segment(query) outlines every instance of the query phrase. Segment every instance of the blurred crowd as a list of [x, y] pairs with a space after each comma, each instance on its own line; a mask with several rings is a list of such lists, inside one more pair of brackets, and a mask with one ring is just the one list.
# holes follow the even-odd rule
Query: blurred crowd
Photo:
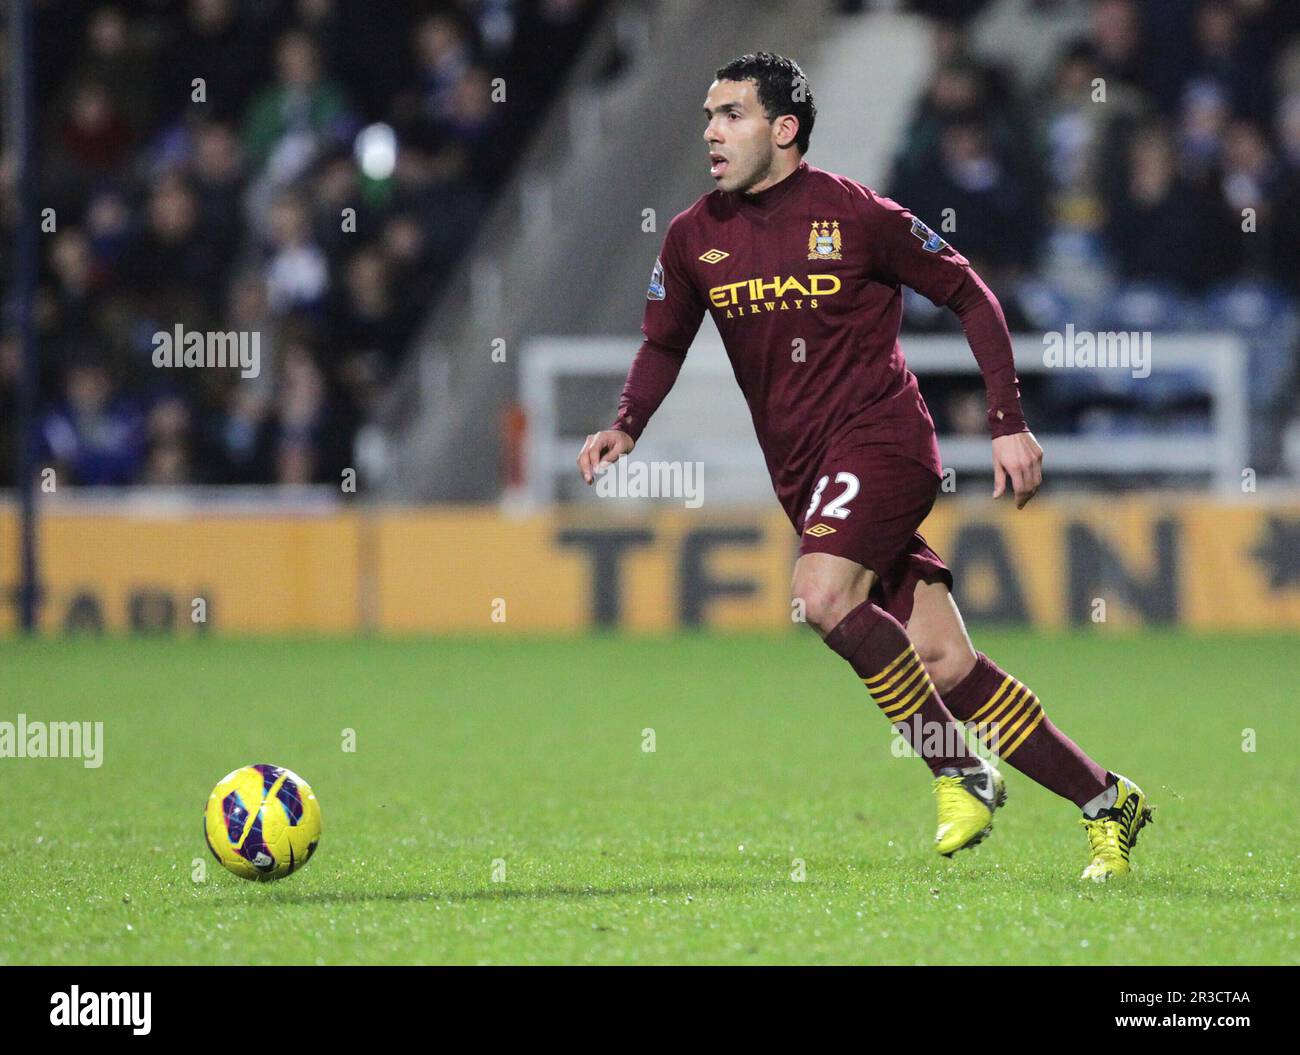
[[[590, 27], [602, 0], [124, 0], [106, 3], [36, 0], [41, 231], [37, 323], [41, 346], [41, 458], [74, 484], [334, 482], [353, 461], [357, 436], [437, 293], [466, 248]], [[1033, 9], [1078, 21], [1085, 31], [1063, 44], [1039, 78], [979, 57], [965, 26], [987, 0], [910, 0], [934, 21], [934, 73], [900, 142], [887, 191], [946, 234], [998, 290], [1013, 330], [1232, 331], [1247, 340], [1255, 468], [1272, 472], [1295, 416], [1300, 288], [1300, 3], [1289, 0], [1025, 0]], [[1200, 375], [1162, 372], [1140, 383], [1121, 371], [1024, 376], [1037, 430], [1117, 433], [1207, 428], [1210, 401]], [[152, 363], [156, 335], [181, 324], [190, 332], [258, 332], [261, 369], [251, 381], [231, 369], [159, 370]], [[985, 416], [978, 386], [956, 379], [926, 385], [941, 431], [982, 433]], [[0, 487], [12, 482], [18, 343], [12, 328], [1, 328], [0, 349]], [[12, 157], [0, 155], [0, 237], [13, 244]], [[907, 325], [920, 330], [952, 327], [950, 315], [912, 298]], [[12, 279], [13, 253], [2, 253], [0, 282]], [[839, 0], [844, 11], [866, 9], [867, 0]]]
[[[42, 359], [40, 383], [42, 460], [70, 484], [334, 482], [351, 462], [355, 437], [441, 285], [465, 249], [592, 22], [600, 0], [127, 0], [105, 3], [35, 0], [42, 262], [36, 312]], [[179, 325], [192, 332], [257, 332], [260, 356], [257, 378], [240, 382], [234, 369], [156, 370], [155, 335]], [[0, 483], [12, 483], [18, 340], [10, 326], [0, 338]], [[0, 159], [0, 236], [13, 245], [12, 155]], [[0, 254], [0, 282], [12, 280], [13, 253]]]
[[[948, 208], [957, 224], [952, 239], [999, 291], [1013, 330], [1154, 331], [1179, 331], [1229, 330], [1247, 340], [1255, 468], [1277, 469], [1283, 432], [1294, 416], [1300, 287], [1300, 2], [1276, 0], [1036, 0], [1037, 10], [1086, 15], [1086, 33], [1066, 42], [1037, 83], [973, 55], [960, 17], [983, 5], [947, 0], [917, 0], [917, 7], [952, 17], [936, 21], [934, 73], [896, 155], [889, 191], [938, 229]], [[1025, 380], [1039, 429], [1108, 433], [1206, 427], [1209, 405], [1204, 378], [1166, 374], [1143, 381], [1114, 371]], [[983, 404], [967, 389], [939, 402], [945, 428], [972, 433], [983, 430]], [[908, 315], [921, 328], [948, 324], [922, 301]]]

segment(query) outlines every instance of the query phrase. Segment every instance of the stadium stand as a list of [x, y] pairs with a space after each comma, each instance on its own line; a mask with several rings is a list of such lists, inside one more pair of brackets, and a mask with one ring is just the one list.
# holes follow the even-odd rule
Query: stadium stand
[[[350, 464], [354, 438], [430, 303], [447, 279], [601, 5], [583, 0], [467, 4], [296, 0], [83, 3], [50, 0], [37, 4], [41, 207], [53, 211], [45, 239], [38, 311], [41, 350], [41, 456], [73, 485], [337, 482], [340, 466]], [[180, 321], [191, 331], [251, 330], [260, 335], [261, 371], [252, 384], [220, 371], [159, 372], [151, 366], [152, 336]], [[18, 359], [15, 336], [6, 331], [0, 344], [0, 485], [12, 484], [12, 422]], [[369, 143], [382, 164], [386, 139], [392, 171], [367, 171], [358, 149]], [[494, 77], [509, 85], [511, 106], [492, 104]], [[13, 214], [0, 208], [7, 239]]]
[[[82, 3], [50, 0], [38, 4], [42, 204], [57, 219], [44, 238], [39, 301], [42, 457], [77, 485], [331, 482], [370, 452], [391, 496], [490, 499], [502, 493], [523, 430], [501, 435], [496, 417], [519, 393], [517, 363], [489, 375], [478, 352], [489, 337], [514, 345], [536, 334], [627, 332], [634, 343], [639, 282], [668, 218], [700, 189], [687, 106], [704, 84], [663, 84], [655, 53], [708, 62], [746, 47], [749, 36], [784, 40], [835, 103], [819, 126], [810, 160], [873, 182], [937, 225], [946, 209], [959, 217], [955, 241], [992, 283], [1015, 331], [1148, 330], [1159, 336], [1226, 331], [1245, 342], [1250, 390], [1252, 466], [1263, 476], [1300, 474], [1296, 360], [1300, 317], [1300, 7], [1277, 0], [839, 0], [813, 20], [778, 4], [753, 4], [750, 24], [696, 32], [708, 4], [530, 0], [385, 3], [297, 0]], [[1207, 429], [1211, 402], [1197, 373], [1169, 371], [1154, 384], [1073, 373], [1025, 378], [1035, 428], [1089, 439]], [[182, 320], [190, 331], [257, 331], [263, 369], [251, 382], [222, 371], [160, 372], [150, 362], [152, 336]], [[975, 435], [981, 427], [977, 378], [938, 374], [924, 384], [943, 435]], [[17, 344], [11, 331], [0, 333], [0, 486], [12, 485]], [[895, 93], [850, 111], [852, 55], [879, 58], [899, 54]], [[913, 297], [906, 322], [912, 333], [956, 334], [954, 319]], [[449, 463], [474, 428], [484, 457], [473, 474]], [[871, 128], [863, 143], [830, 145], [837, 119]], [[638, 223], [645, 204], [658, 211], [658, 229], [614, 231], [615, 217]], [[592, 167], [609, 174], [609, 201], [590, 201]], [[11, 194], [0, 194], [0, 223], [9, 232]], [[509, 106], [491, 102], [497, 81], [509, 86]], [[594, 240], [609, 252], [599, 267], [587, 255]], [[560, 230], [574, 208], [588, 221]]]
[[[1300, 14], [1295, 5], [1249, 0], [1099, 0], [1095, 3], [1011, 4], [1018, 28], [1039, 21], [1065, 27], [1044, 70], [990, 58], [973, 16], [982, 5], [951, 5], [934, 27], [935, 70], [896, 154], [889, 192], [924, 216], [952, 208], [960, 219], [960, 247], [999, 292], [1014, 330], [1148, 330], [1154, 333], [1229, 332], [1248, 343], [1253, 466], [1261, 473], [1282, 472], [1282, 442], [1295, 402], [1299, 277], [1294, 250], [1300, 168]], [[1115, 385], [1116, 378], [1074, 374], [1034, 389], [1034, 420], [1046, 429], [1102, 435], [1204, 428], [1208, 403], [1197, 379], [1187, 374]], [[943, 392], [932, 382], [932, 406], [949, 432], [974, 430], [970, 389]], [[915, 303], [910, 325], [953, 330], [946, 316]]]

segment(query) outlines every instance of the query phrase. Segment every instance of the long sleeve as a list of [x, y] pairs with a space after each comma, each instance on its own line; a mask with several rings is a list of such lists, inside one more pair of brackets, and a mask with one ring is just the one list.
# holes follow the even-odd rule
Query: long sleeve
[[685, 360], [686, 351], [674, 349], [647, 339], [641, 345], [630, 368], [621, 396], [616, 417], [610, 428], [622, 431], [638, 441], [645, 426], [673, 386]]
[[687, 237], [685, 228], [687, 213], [682, 213], [671, 222], [651, 275], [642, 327], [644, 339], [629, 371], [612, 428], [626, 433], [636, 440], [675, 382], [703, 318], [705, 305], [682, 247]]
[[967, 262], [951, 245], [898, 203], [861, 187], [863, 216], [874, 253], [873, 271], [881, 281], [907, 285], [940, 306], [947, 306], [957, 314], [985, 382], [989, 430], [993, 438], [1029, 430], [1020, 405], [1019, 386], [1015, 371], [1011, 341], [1000, 303]]
[[1028, 426], [1023, 416], [1011, 342], [1004, 315], [998, 300], [974, 271], [967, 267], [964, 279], [946, 305], [958, 315], [968, 342], [979, 366], [985, 384], [988, 427], [993, 438], [1028, 431]]

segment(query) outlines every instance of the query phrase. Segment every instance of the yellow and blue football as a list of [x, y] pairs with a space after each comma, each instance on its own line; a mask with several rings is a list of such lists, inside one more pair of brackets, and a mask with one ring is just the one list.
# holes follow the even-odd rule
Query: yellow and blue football
[[236, 769], [221, 780], [211, 792], [204, 814], [205, 839], [213, 855], [228, 870], [245, 879], [267, 881], [282, 878], [303, 867], [318, 848], [321, 832], [321, 815], [318, 801], [310, 786], [292, 771], [276, 765], [258, 764]]

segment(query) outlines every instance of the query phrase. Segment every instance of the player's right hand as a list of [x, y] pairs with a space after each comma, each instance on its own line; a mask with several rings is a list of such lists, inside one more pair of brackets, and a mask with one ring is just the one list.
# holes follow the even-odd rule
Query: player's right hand
[[636, 442], [626, 433], [616, 430], [605, 430], [587, 437], [577, 460], [577, 464], [585, 482], [590, 486], [593, 482], [596, 471], [602, 464], [613, 463], [620, 457], [631, 452]]

